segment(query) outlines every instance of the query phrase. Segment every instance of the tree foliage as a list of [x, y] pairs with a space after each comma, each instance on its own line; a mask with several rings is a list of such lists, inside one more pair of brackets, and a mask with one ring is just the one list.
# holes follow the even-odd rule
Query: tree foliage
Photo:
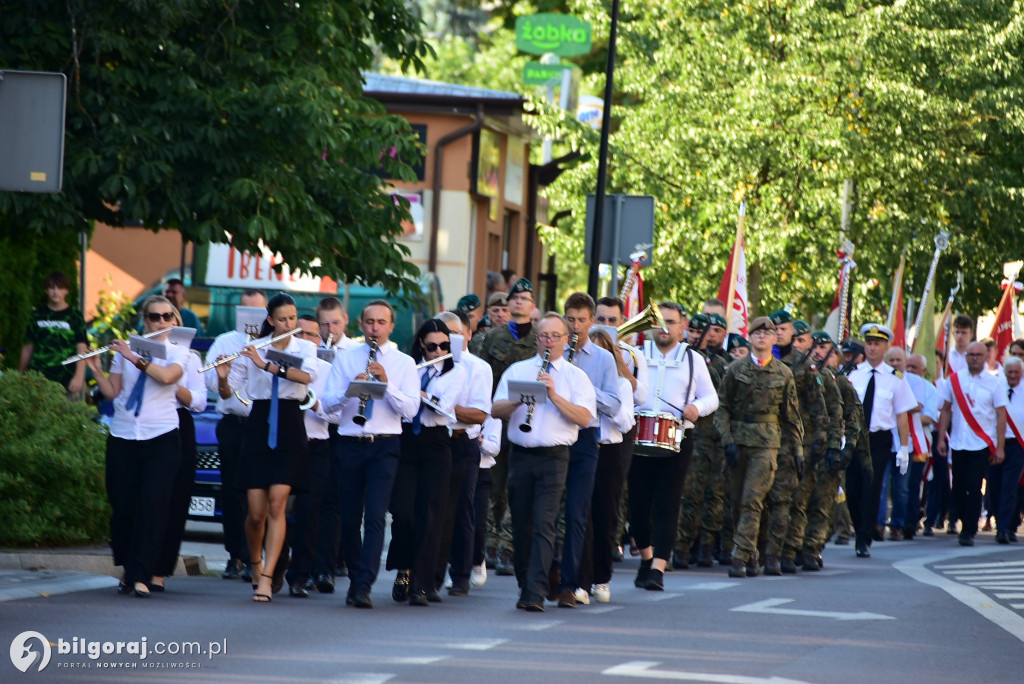
[[423, 152], [404, 118], [387, 115], [379, 103], [363, 96], [361, 74], [382, 54], [408, 68], [419, 68], [430, 49], [420, 36], [420, 26], [402, 0], [309, 0], [299, 3], [268, 0], [230, 0], [214, 3], [198, 0], [22, 0], [0, 2], [0, 66], [9, 69], [63, 71], [68, 77], [64, 190], [53, 196], [0, 193], [0, 232], [25, 232], [41, 240], [72, 241], [96, 218], [115, 225], [138, 220], [151, 229], [177, 229], [190, 242], [229, 242], [241, 249], [256, 250], [261, 241], [291, 264], [344, 282], [381, 283], [392, 291], [402, 291], [418, 273], [394, 238], [407, 211], [390, 197], [382, 177], [409, 179], [413, 172], [402, 160], [414, 160]]

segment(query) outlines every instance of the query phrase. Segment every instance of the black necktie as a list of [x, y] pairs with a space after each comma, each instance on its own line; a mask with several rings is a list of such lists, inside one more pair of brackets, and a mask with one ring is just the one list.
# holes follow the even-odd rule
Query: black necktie
[[1012, 399], [1014, 392], [1014, 390], [1011, 386], [1008, 390], [1008, 398], [1011, 399]]
[[862, 403], [865, 415], [865, 421], [869, 432], [871, 428], [871, 419], [873, 406], [873, 402], [875, 390], [875, 375], [876, 371], [872, 369], [869, 381], [867, 385], [863, 401]]

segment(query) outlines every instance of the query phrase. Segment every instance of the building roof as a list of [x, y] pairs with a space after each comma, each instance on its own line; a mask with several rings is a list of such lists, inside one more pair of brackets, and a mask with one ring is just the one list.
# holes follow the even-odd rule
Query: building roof
[[523, 101], [523, 97], [517, 93], [430, 80], [363, 72], [366, 85], [364, 91], [368, 93], [403, 95], [423, 95], [435, 97], [465, 98], [495, 100]]

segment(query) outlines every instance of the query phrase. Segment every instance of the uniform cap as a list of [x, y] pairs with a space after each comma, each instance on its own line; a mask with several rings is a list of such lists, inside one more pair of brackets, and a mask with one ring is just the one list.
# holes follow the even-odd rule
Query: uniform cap
[[494, 292], [489, 297], [487, 301], [487, 307], [498, 306], [506, 307], [508, 304], [508, 297], [506, 293], [502, 292]]
[[708, 329], [711, 324], [710, 318], [704, 314], [695, 314], [689, 321], [688, 327], [703, 331]]
[[511, 296], [519, 293], [528, 292], [532, 294], [534, 291], [531, 282], [525, 278], [520, 278], [514, 285], [509, 292], [509, 296]]
[[750, 347], [748, 340], [738, 333], [730, 333], [728, 337], [727, 350], [730, 351], [738, 347], [748, 348]]
[[781, 309], [771, 313], [768, 317], [776, 325], [792, 322], [792, 316], [786, 309]]
[[812, 340], [814, 345], [829, 344], [835, 344], [829, 333], [825, 331], [817, 331], [812, 334]]
[[805, 321], [797, 319], [793, 321], [794, 333], [795, 336], [806, 334], [811, 332], [810, 325]]
[[475, 294], [470, 293], [459, 299], [457, 304], [456, 309], [467, 313], [481, 307], [481, 299]]
[[749, 334], [753, 334], [757, 330], [765, 329], [775, 333], [776, 329], [775, 324], [770, 317], [761, 316], [761, 317], [756, 318], [750, 323], [749, 330]]
[[842, 345], [842, 351], [845, 353], [860, 354], [864, 354], [864, 345], [860, 340], [853, 338], [847, 338]]
[[716, 313], [712, 313], [707, 315], [710, 321], [710, 325], [723, 328], [727, 328], [728, 326], [724, 316]]
[[877, 323], [868, 323], [861, 326], [860, 333], [865, 340], [883, 340], [887, 342], [891, 342], [894, 336], [892, 331], [887, 326]]

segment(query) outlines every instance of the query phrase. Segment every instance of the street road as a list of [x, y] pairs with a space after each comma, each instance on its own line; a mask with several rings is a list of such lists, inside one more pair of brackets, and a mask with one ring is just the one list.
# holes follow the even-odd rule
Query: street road
[[[562, 610], [551, 604], [543, 615], [514, 610], [516, 591], [513, 578], [493, 576], [471, 595], [420, 608], [396, 604], [389, 598], [393, 573], [383, 574], [373, 592], [373, 611], [344, 606], [345, 580], [336, 594], [294, 600], [283, 590], [270, 605], [251, 604], [248, 585], [212, 577], [171, 578], [167, 592], [147, 600], [117, 596], [112, 588], [0, 603], [0, 643], [10, 645], [19, 634], [31, 629], [53, 644], [50, 662], [41, 673], [36, 662], [23, 675], [5, 655], [0, 660], [2, 682], [332, 682], [336, 683], [463, 682], [477, 684], [553, 681], [592, 684], [622, 684], [648, 679], [746, 684], [800, 682], [817, 683], [1019, 681], [1024, 667], [1024, 547], [995, 545], [991, 535], [980, 535], [975, 548], [959, 548], [954, 537], [942, 534], [909, 542], [875, 543], [872, 559], [855, 559], [852, 547], [827, 547], [824, 572], [731, 581], [725, 568], [668, 572], [663, 593], [633, 589], [634, 558], [616, 566], [611, 603]], [[149, 657], [60, 653], [59, 640], [73, 645], [76, 637], [87, 642], [146, 642]], [[198, 642], [204, 654], [153, 655], [156, 643]], [[40, 641], [28, 638], [26, 648], [41, 653]]]

